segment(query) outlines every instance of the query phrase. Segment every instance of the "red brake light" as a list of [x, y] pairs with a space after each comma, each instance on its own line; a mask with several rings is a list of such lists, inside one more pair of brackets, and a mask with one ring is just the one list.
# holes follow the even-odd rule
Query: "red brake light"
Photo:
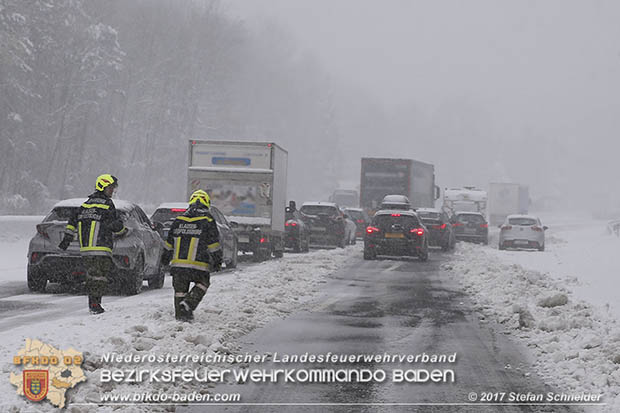
[[393, 217], [399, 217], [402, 215], [398, 213], [394, 213], [390, 215]]
[[41, 225], [37, 225], [36, 228], [38, 233], [44, 237], [44, 238], [49, 239], [49, 235], [48, 234], [45, 230]]
[[530, 227], [533, 228], [531, 229], [538, 232], [542, 232], [544, 230], [541, 227], [535, 226]]
[[186, 209], [180, 208], [173, 208], [172, 207], [171, 212], [186, 212]]
[[488, 224], [486, 223], [482, 224], [479, 226], [482, 228], [488, 228]]
[[370, 226], [368, 227], [367, 227], [366, 231], [368, 234], [372, 234], [373, 233], [381, 231], [379, 229], [375, 227]]
[[412, 233], [418, 234], [416, 235], [420, 236], [424, 235], [424, 229], [422, 228], [414, 228], [409, 231]]
[[31, 256], [31, 263], [34, 263], [38, 261], [39, 255], [37, 252], [33, 252]]
[[512, 226], [510, 225], [504, 225], [506, 226], [502, 226], [501, 229], [502, 230], [508, 230], [512, 229]]
[[195, 145], [196, 144], [196, 140], [193, 140], [192, 143], [192, 145]]
[[455, 222], [454, 224], [453, 222], [453, 227], [463, 226], [464, 224], [460, 222]]
[[125, 266], [129, 266], [129, 257], [127, 256], [122, 256], [122, 260]]
[[445, 223], [441, 225], [434, 225], [433, 228], [436, 229], [440, 229], [442, 230], [446, 228], [446, 224]]
[[266, 238], [260, 238], [260, 243], [265, 243], [266, 242]]

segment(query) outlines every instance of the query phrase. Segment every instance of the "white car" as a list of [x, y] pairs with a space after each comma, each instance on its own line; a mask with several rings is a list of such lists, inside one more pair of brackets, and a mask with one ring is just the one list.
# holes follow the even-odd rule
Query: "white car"
[[500, 227], [499, 244], [499, 249], [503, 250], [507, 248], [524, 248], [537, 249], [544, 252], [545, 244], [545, 232], [549, 227], [543, 226], [539, 218], [532, 215], [509, 215]]

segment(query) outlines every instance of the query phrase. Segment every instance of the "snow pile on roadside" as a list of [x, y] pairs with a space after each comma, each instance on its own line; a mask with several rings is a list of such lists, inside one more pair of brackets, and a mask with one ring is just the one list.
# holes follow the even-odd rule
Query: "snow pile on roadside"
[[542, 377], [559, 391], [568, 392], [589, 392], [603, 395], [603, 401], [607, 403], [605, 411], [615, 412], [620, 411], [620, 328], [612, 316], [597, 310], [583, 301], [577, 300], [566, 286], [575, 281], [571, 276], [561, 280], [533, 270], [528, 270], [517, 264], [502, 264], [491, 249], [465, 243], [459, 243], [452, 260], [442, 268], [460, 279], [465, 288], [473, 297], [483, 315], [504, 325], [507, 331], [523, 340], [531, 350], [536, 360], [534, 366]]
[[[102, 364], [100, 356], [107, 353], [147, 355], [184, 354], [190, 355], [235, 353], [238, 349], [236, 339], [276, 318], [301, 310], [319, 289], [327, 276], [342, 267], [349, 258], [362, 253], [359, 246], [342, 249], [316, 251], [306, 254], [287, 254], [284, 258], [246, 267], [212, 278], [212, 284], [203, 301], [195, 312], [195, 320], [191, 323], [180, 323], [173, 319], [173, 292], [169, 287], [110, 303], [106, 313], [93, 317], [84, 312], [58, 321], [48, 320], [0, 335], [3, 344], [0, 356], [5, 361], [1, 372], [7, 377], [14, 368], [8, 363], [19, 348], [23, 347], [25, 338], [37, 338], [57, 348], [74, 348], [85, 353], [84, 369], [89, 380], [70, 391], [69, 408], [71, 412], [87, 412], [93, 406], [77, 406], [76, 403], [99, 403], [101, 393], [132, 394], [136, 392], [205, 392], [211, 385], [181, 384], [154, 383], [124, 384], [100, 383], [100, 368], [182, 368], [201, 369], [208, 366], [194, 363], [156, 364]], [[33, 408], [23, 398], [15, 396], [15, 389], [5, 380], [0, 383], [0, 405], [3, 411], [26, 411]], [[154, 407], [136, 405], [134, 411], [152, 411]], [[108, 406], [97, 411], [112, 411], [112, 407]], [[39, 406], [53, 408], [46, 403]]]

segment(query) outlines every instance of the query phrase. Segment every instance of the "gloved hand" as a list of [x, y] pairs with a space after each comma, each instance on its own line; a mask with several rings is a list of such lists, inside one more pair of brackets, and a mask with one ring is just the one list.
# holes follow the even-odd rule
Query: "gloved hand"
[[72, 240], [72, 237], [67, 235], [65, 235], [63, 239], [58, 246], [61, 250], [66, 250], [70, 244]]

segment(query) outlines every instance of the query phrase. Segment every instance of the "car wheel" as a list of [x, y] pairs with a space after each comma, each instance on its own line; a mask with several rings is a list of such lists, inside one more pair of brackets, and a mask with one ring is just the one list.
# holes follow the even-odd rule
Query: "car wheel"
[[282, 250], [275, 250], [273, 253], [274, 257], [277, 258], [283, 258], [284, 254], [284, 251]]
[[488, 238], [484, 239], [483, 243], [484, 245], [488, 245]]
[[160, 263], [158, 268], [158, 272], [157, 273], [152, 275], [148, 280], [148, 285], [150, 289], [160, 289], [163, 287], [165, 280], [165, 273], [164, 266]]
[[309, 236], [307, 236], [305, 241], [303, 251], [305, 252], [309, 252], [310, 248], [310, 241]]
[[233, 247], [232, 256], [230, 261], [226, 263], [226, 268], [228, 268], [232, 269], [237, 267], [238, 259], [238, 244], [236, 239], [235, 238], [233, 245]]
[[545, 249], [545, 247], [544, 242], [538, 249], [540, 251], [544, 251]]
[[142, 289], [144, 274], [144, 258], [142, 252], [138, 257], [135, 264], [134, 269], [127, 272], [127, 276], [125, 280], [124, 287], [124, 293], [128, 295], [135, 295], [140, 293]]
[[293, 251], [297, 253], [301, 252], [303, 249], [303, 241], [301, 237], [301, 235], [296, 241], [294, 247], [293, 246]]
[[372, 250], [368, 249], [365, 248], [364, 251], [363, 256], [364, 260], [372, 260], [376, 259], [376, 255]]
[[500, 243], [498, 247], [500, 251], [501, 250], [505, 250], [505, 247], [503, 243]]
[[39, 271], [28, 266], [27, 273], [27, 282], [29, 290], [33, 292], [45, 292], [46, 287], [47, 283], [47, 279], [45, 276], [41, 275]]

